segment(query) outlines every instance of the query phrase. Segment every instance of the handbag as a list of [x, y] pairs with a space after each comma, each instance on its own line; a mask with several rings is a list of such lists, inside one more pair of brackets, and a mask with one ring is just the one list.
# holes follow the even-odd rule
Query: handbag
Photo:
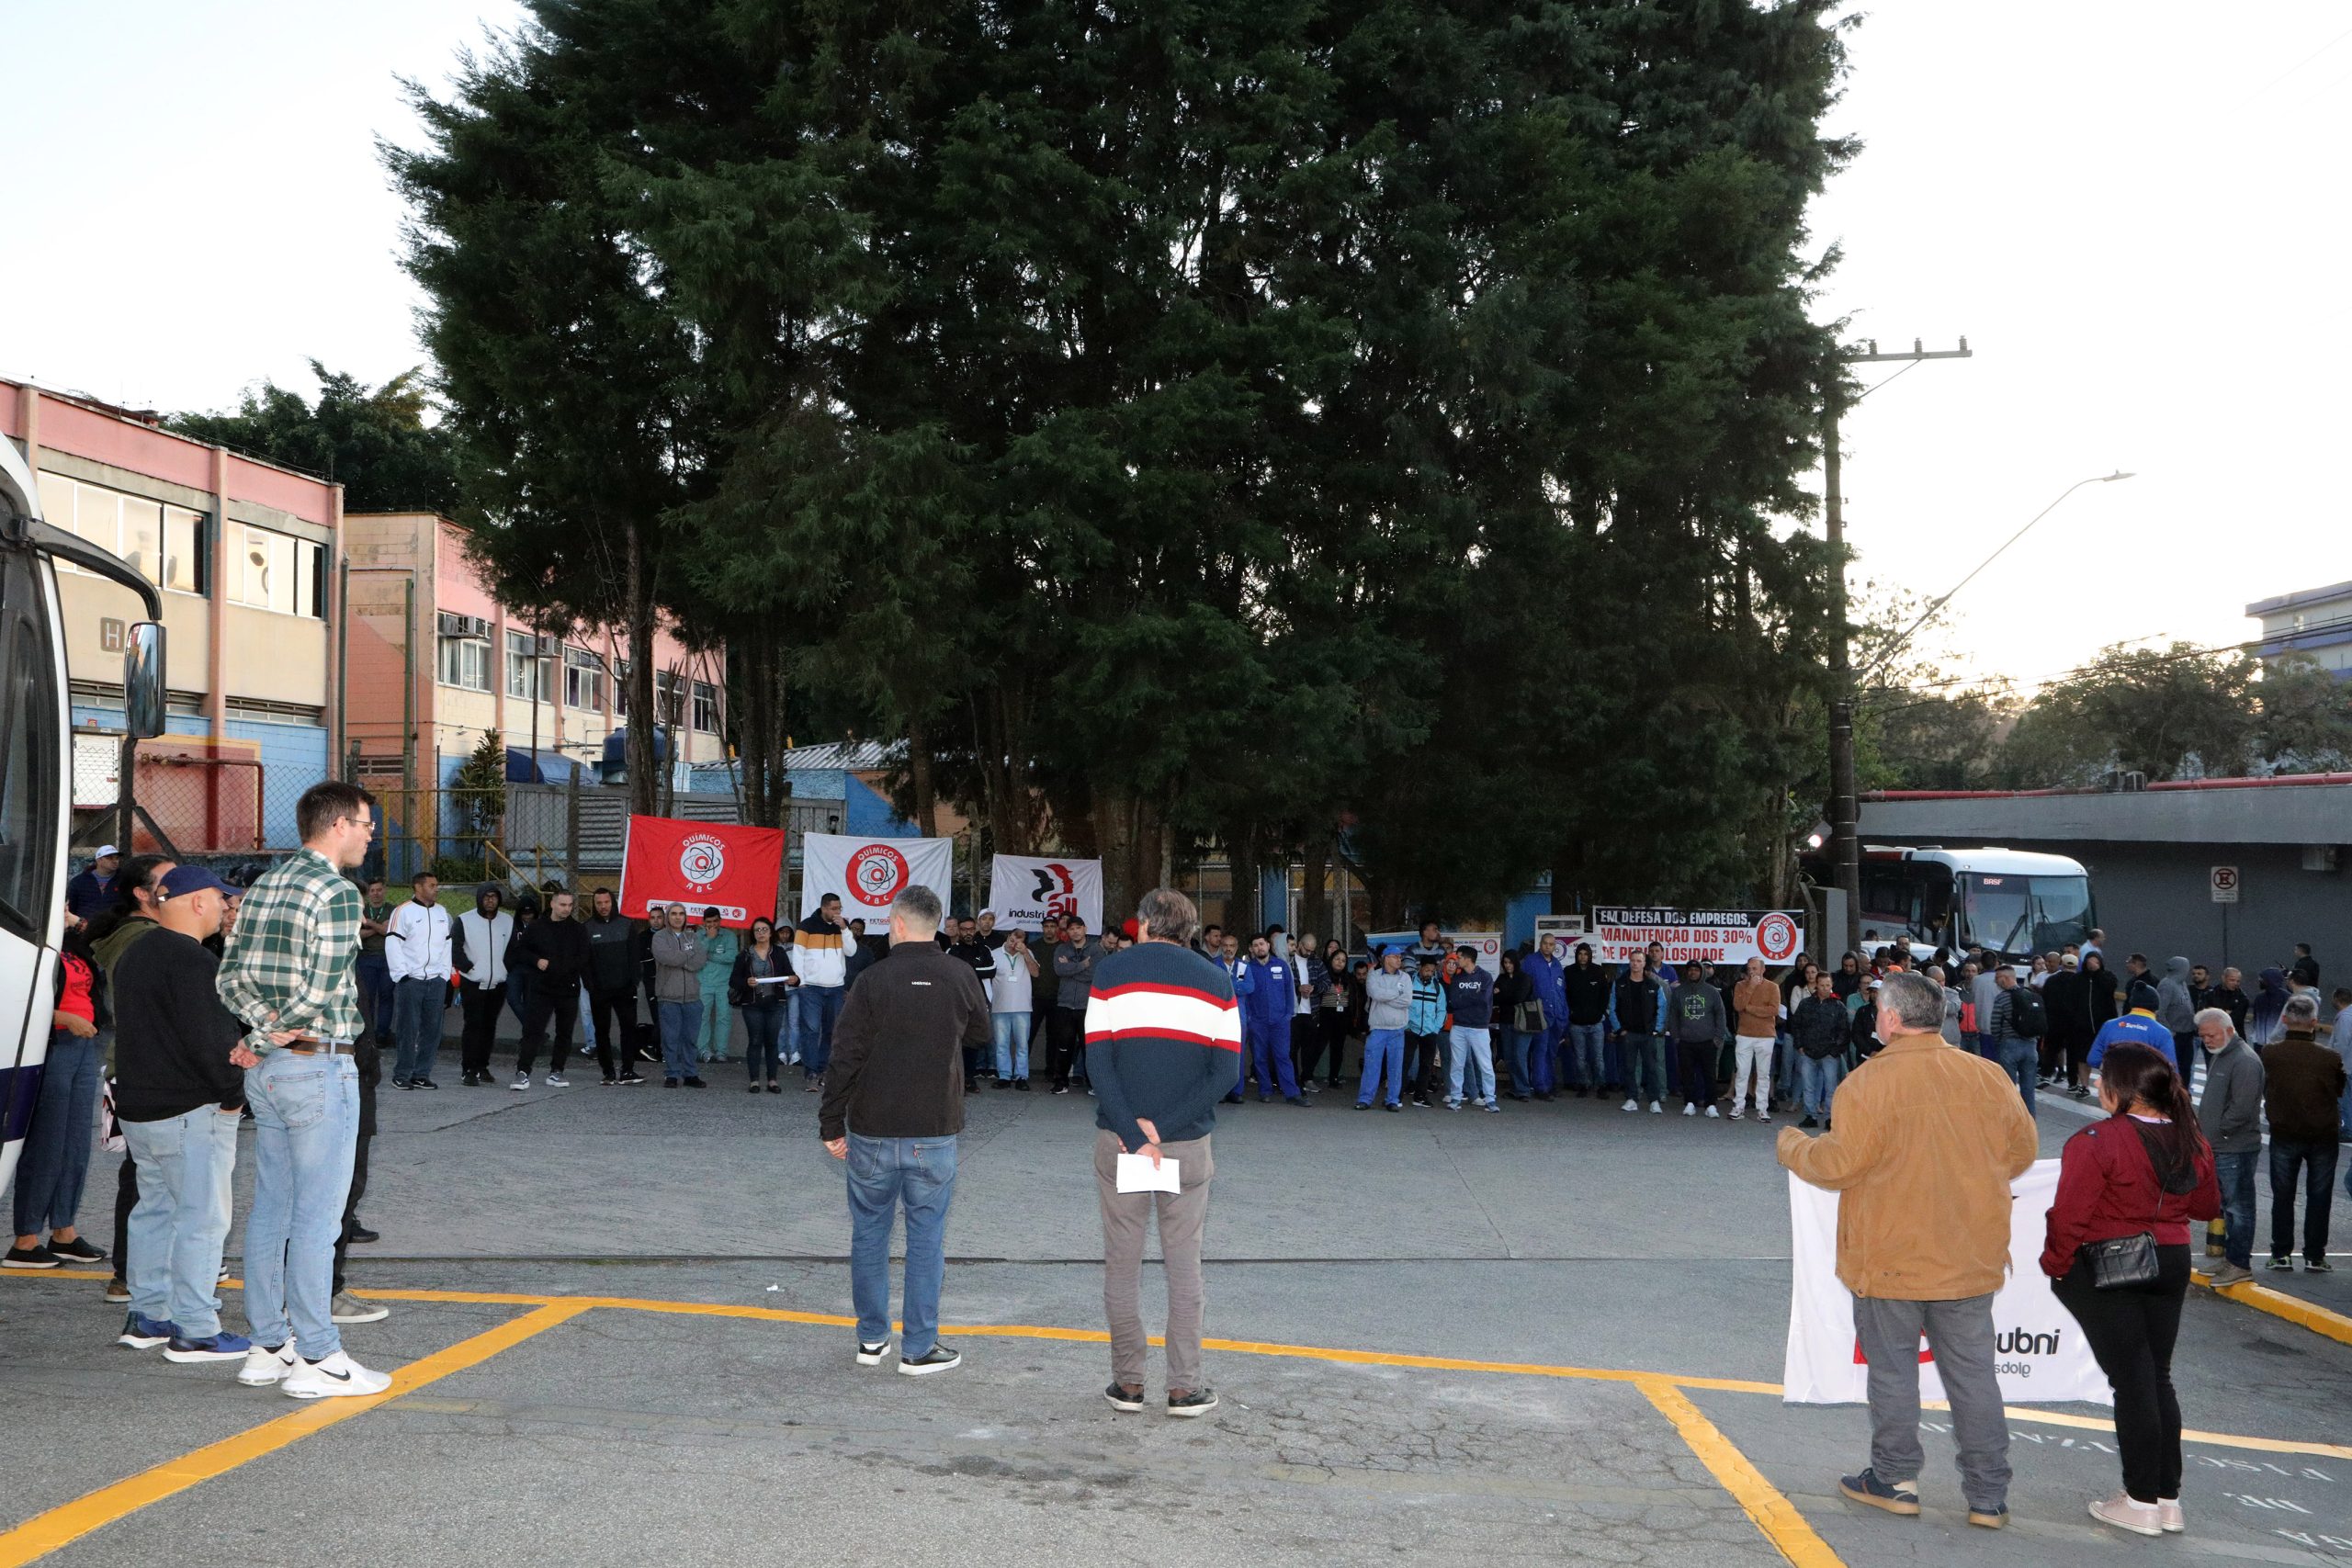
[[2144, 1231], [2130, 1236], [2086, 1243], [2077, 1247], [2077, 1258], [2089, 1265], [2093, 1287], [2103, 1292], [2154, 1283], [2159, 1272], [2154, 1233]]
[[1523, 1033], [1535, 1033], [1543, 1032], [1546, 1027], [1544, 1005], [1540, 998], [1532, 998], [1518, 1005], [1514, 1011], [1513, 1029]]

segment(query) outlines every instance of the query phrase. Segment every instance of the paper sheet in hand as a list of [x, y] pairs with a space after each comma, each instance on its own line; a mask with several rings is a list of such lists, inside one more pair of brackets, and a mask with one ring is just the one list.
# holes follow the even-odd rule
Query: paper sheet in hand
[[792, 977], [787, 976], [751, 976], [749, 983], [754, 986], [776, 986], [788, 984]]
[[1164, 1156], [1157, 1168], [1146, 1156], [1123, 1153], [1116, 1156], [1115, 1190], [1121, 1193], [1157, 1191], [1176, 1192], [1180, 1191], [1179, 1160]]

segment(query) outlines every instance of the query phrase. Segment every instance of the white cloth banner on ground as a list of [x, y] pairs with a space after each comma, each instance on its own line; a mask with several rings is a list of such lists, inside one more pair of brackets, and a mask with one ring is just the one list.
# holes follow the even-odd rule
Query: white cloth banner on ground
[[1102, 861], [1066, 858], [998, 855], [993, 857], [988, 908], [995, 911], [999, 927], [1039, 931], [1048, 918], [1058, 919], [1074, 913], [1085, 920], [1091, 932], [1100, 934], [1104, 928]]
[[946, 839], [876, 839], [810, 833], [801, 839], [803, 877], [802, 919], [816, 912], [825, 894], [839, 894], [842, 904], [842, 919], [864, 919], [869, 939], [886, 934], [890, 904], [910, 886], [925, 886], [938, 896], [944, 911], [952, 894], [954, 840]]
[[[1996, 1374], [2005, 1402], [2038, 1404], [2074, 1401], [2112, 1404], [2112, 1392], [2075, 1318], [2055, 1297], [2038, 1263], [2059, 1176], [2059, 1160], [2038, 1161], [2012, 1183], [2010, 1274], [1994, 1299]], [[1867, 1401], [1867, 1372], [1853, 1324], [1852, 1297], [1835, 1271], [1839, 1195], [1805, 1183], [1792, 1173], [1789, 1177], [1793, 1247], [1792, 1292], [1783, 1378], [1786, 1404], [1860, 1404]], [[1943, 1400], [1941, 1381], [1923, 1342], [1919, 1373], [1922, 1399]], [[1931, 1233], [1936, 1220], [1923, 1213], [1917, 1222]]]

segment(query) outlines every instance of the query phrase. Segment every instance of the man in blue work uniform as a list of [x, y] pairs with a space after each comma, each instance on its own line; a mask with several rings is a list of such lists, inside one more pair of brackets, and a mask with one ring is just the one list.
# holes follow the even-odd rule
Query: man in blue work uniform
[[1557, 937], [1546, 932], [1541, 939], [1536, 952], [1522, 960], [1522, 969], [1532, 981], [1533, 998], [1540, 1003], [1544, 1017], [1543, 1029], [1529, 1053], [1531, 1084], [1515, 1086], [1540, 1100], [1551, 1100], [1559, 1077], [1559, 1052], [1566, 1027], [1566, 1009]]
[[1271, 1099], [1269, 1089], [1278, 1082], [1285, 1103], [1305, 1107], [1306, 1103], [1298, 1088], [1291, 1061], [1290, 1032], [1295, 998], [1291, 961], [1273, 953], [1266, 936], [1252, 938], [1250, 957], [1235, 987], [1244, 1026], [1245, 1045], [1257, 1072], [1261, 1104]]

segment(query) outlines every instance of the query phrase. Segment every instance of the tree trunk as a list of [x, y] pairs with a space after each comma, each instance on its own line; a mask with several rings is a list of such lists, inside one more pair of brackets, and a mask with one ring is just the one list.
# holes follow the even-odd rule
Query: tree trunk
[[1097, 852], [1103, 864], [1105, 925], [1116, 926], [1131, 915], [1144, 894], [1156, 883], [1159, 851], [1156, 812], [1147, 798], [1097, 786], [1091, 797]]
[[907, 724], [905, 737], [908, 752], [909, 773], [914, 818], [922, 837], [937, 836], [936, 801], [929, 727], [918, 721]]
[[626, 739], [625, 754], [630, 812], [639, 815], [655, 815], [662, 766], [656, 753], [656, 733], [662, 723], [655, 707], [655, 651], [656, 622], [652, 580], [644, 559], [641, 524], [633, 516], [625, 523], [625, 589], [630, 654], [628, 703], [631, 717]]
[[1243, 822], [1231, 827], [1225, 836], [1231, 889], [1225, 923], [1227, 930], [1245, 934], [1253, 930], [1262, 929], [1264, 919], [1259, 905], [1260, 855], [1256, 825]]
[[1330, 866], [1330, 840], [1320, 830], [1310, 830], [1306, 841], [1303, 858], [1303, 874], [1300, 924], [1319, 937], [1331, 935], [1335, 929], [1331, 915], [1331, 906], [1327, 886]]

